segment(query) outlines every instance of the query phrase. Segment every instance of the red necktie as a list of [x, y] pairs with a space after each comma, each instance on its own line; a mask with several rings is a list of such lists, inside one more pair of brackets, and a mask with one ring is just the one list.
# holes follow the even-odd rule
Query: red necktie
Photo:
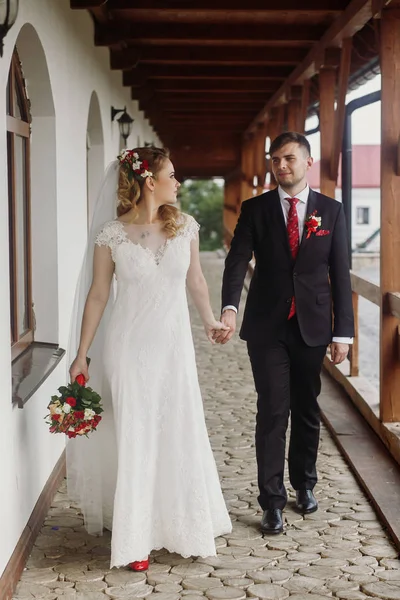
[[[287, 220], [287, 229], [289, 244], [291, 252], [293, 259], [296, 259], [298, 253], [299, 247], [299, 230], [297, 209], [296, 206], [299, 200], [296, 198], [284, 198], [290, 203], [290, 207]], [[294, 296], [292, 299], [288, 320], [292, 318], [296, 312], [295, 301]]]

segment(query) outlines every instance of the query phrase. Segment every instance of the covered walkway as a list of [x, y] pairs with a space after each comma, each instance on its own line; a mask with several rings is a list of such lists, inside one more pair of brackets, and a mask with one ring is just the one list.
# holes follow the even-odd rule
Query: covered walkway
[[[87, 538], [78, 510], [69, 505], [64, 488], [53, 498], [65, 469], [64, 440], [48, 434], [43, 419], [51, 392], [65, 379], [68, 335], [74, 288], [93, 204], [104, 167], [122, 148], [152, 144], [169, 146], [179, 179], [224, 177], [224, 243], [229, 246], [243, 201], [275, 185], [268, 152], [270, 141], [285, 130], [307, 133], [308, 117], [316, 115], [320, 134], [320, 186], [322, 193], [335, 197], [340, 161], [347, 192], [342, 195], [349, 232], [352, 224], [351, 179], [351, 114], [355, 107], [345, 103], [347, 94], [377, 72], [381, 73], [381, 219], [379, 284], [352, 271], [352, 282], [356, 335], [348, 360], [336, 368], [326, 356], [322, 405], [342, 446], [400, 548], [400, 267], [400, 0], [282, 0], [276, 4], [262, 0], [192, 0], [20, 0], [19, 21], [7, 35], [2, 70], [4, 114], [2, 153], [4, 166], [0, 178], [9, 200], [1, 204], [3, 287], [0, 291], [0, 369], [6, 397], [1, 409], [2, 423], [0, 477], [4, 489], [0, 551], [0, 599], [93, 600], [144, 597], [156, 591], [159, 600], [206, 594], [210, 600], [251, 597], [263, 599], [335, 597], [350, 600], [374, 597], [384, 600], [400, 599], [400, 564], [394, 547], [327, 431], [323, 431], [319, 463], [319, 512], [304, 519], [287, 506], [285, 535], [272, 539], [260, 535], [254, 450], [255, 397], [246, 348], [237, 338], [225, 348], [210, 348], [194, 313], [195, 342], [210, 434], [235, 532], [218, 541], [219, 557], [200, 561], [156, 553], [148, 577], [124, 571], [109, 573], [109, 538]], [[367, 335], [358, 298], [379, 307], [379, 389], [373, 387], [360, 371], [359, 348]], [[222, 259], [216, 255], [202, 256], [218, 315]], [[370, 433], [361, 435], [339, 402], [344, 388], [354, 404], [349, 405]], [[35, 354], [46, 350], [52, 358], [36, 369]], [[136, 122], [127, 136], [122, 119], [127, 111]], [[45, 222], [52, 236], [44, 236], [36, 224]], [[28, 155], [32, 169], [18, 169]], [[23, 211], [18, 211], [19, 190], [23, 190]], [[19, 260], [17, 250], [22, 239], [25, 248]], [[369, 438], [373, 449], [366, 454], [363, 449]], [[34, 544], [33, 552], [24, 573], [25, 560]], [[14, 595], [14, 585], [22, 572], [22, 580]]]
[[[262, 536], [258, 529], [261, 513], [258, 505], [254, 443], [255, 393], [245, 344], [236, 337], [228, 345], [211, 347], [205, 338], [199, 316], [192, 310], [193, 328], [199, 373], [209, 432], [222, 483], [224, 494], [234, 526], [232, 534], [217, 539], [218, 556], [205, 559], [187, 559], [161, 551], [152, 553], [152, 564], [147, 576], [122, 569], [109, 571], [110, 535], [97, 539], [86, 535], [79, 510], [69, 504], [64, 484], [56, 495], [15, 594], [18, 600], [37, 598], [45, 600], [102, 600], [106, 598], [125, 599], [153, 597], [157, 600], [178, 600], [188, 595], [191, 600], [205, 596], [211, 600], [245, 600], [245, 596], [269, 600], [319, 600], [330, 597], [346, 600], [361, 600], [370, 596], [384, 600], [400, 599], [400, 559], [388, 536], [327, 431], [323, 430], [318, 463], [319, 481], [316, 489], [320, 507], [318, 512], [303, 518], [293, 510], [293, 493], [288, 485], [291, 499], [285, 511], [286, 529], [282, 536]], [[203, 267], [210, 288], [214, 310], [218, 312], [223, 259], [215, 253], [203, 253]], [[332, 395], [330, 383], [324, 375], [322, 402]]]

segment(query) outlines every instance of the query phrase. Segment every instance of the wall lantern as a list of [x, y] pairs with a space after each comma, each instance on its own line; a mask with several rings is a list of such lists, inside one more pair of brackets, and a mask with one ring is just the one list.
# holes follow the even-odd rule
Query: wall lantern
[[3, 55], [3, 41], [6, 35], [9, 30], [14, 24], [17, 18], [19, 4], [19, 0], [0, 0], [0, 57], [4, 56]]
[[126, 106], [122, 109], [117, 109], [112, 106], [111, 109], [111, 120], [113, 121], [118, 113], [123, 113], [117, 120], [119, 126], [120, 134], [126, 144], [128, 138], [130, 134], [132, 129], [132, 125], [134, 121], [126, 111]]

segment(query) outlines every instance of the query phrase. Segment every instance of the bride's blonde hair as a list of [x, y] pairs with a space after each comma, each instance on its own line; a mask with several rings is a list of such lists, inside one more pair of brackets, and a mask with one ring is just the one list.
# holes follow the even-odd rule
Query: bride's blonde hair
[[[144, 166], [142, 170], [148, 171], [156, 180], [158, 173], [163, 167], [166, 160], [169, 159], [169, 150], [162, 148], [158, 148], [154, 146], [147, 146], [129, 150], [129, 155], [136, 154], [137, 158], [133, 158], [130, 162], [119, 157], [120, 163], [119, 180], [117, 194], [118, 198], [117, 213], [118, 217], [132, 211], [132, 224], [138, 216], [138, 205], [141, 199], [143, 187], [145, 185], [146, 177], [141, 175], [138, 171], [134, 171], [131, 164], [132, 160], [139, 161]], [[163, 224], [163, 229], [166, 233], [168, 238], [175, 237], [178, 231], [182, 226], [181, 212], [175, 206], [169, 205], [161, 205], [158, 210], [158, 215]]]

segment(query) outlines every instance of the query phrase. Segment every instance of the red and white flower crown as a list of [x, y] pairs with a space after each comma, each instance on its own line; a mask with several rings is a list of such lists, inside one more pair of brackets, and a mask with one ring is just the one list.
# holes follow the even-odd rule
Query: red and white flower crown
[[145, 179], [148, 177], [152, 177], [153, 173], [149, 169], [149, 165], [147, 160], [140, 160], [139, 155], [136, 151], [127, 149], [121, 151], [117, 158], [122, 166], [132, 171], [133, 175], [139, 176]]

